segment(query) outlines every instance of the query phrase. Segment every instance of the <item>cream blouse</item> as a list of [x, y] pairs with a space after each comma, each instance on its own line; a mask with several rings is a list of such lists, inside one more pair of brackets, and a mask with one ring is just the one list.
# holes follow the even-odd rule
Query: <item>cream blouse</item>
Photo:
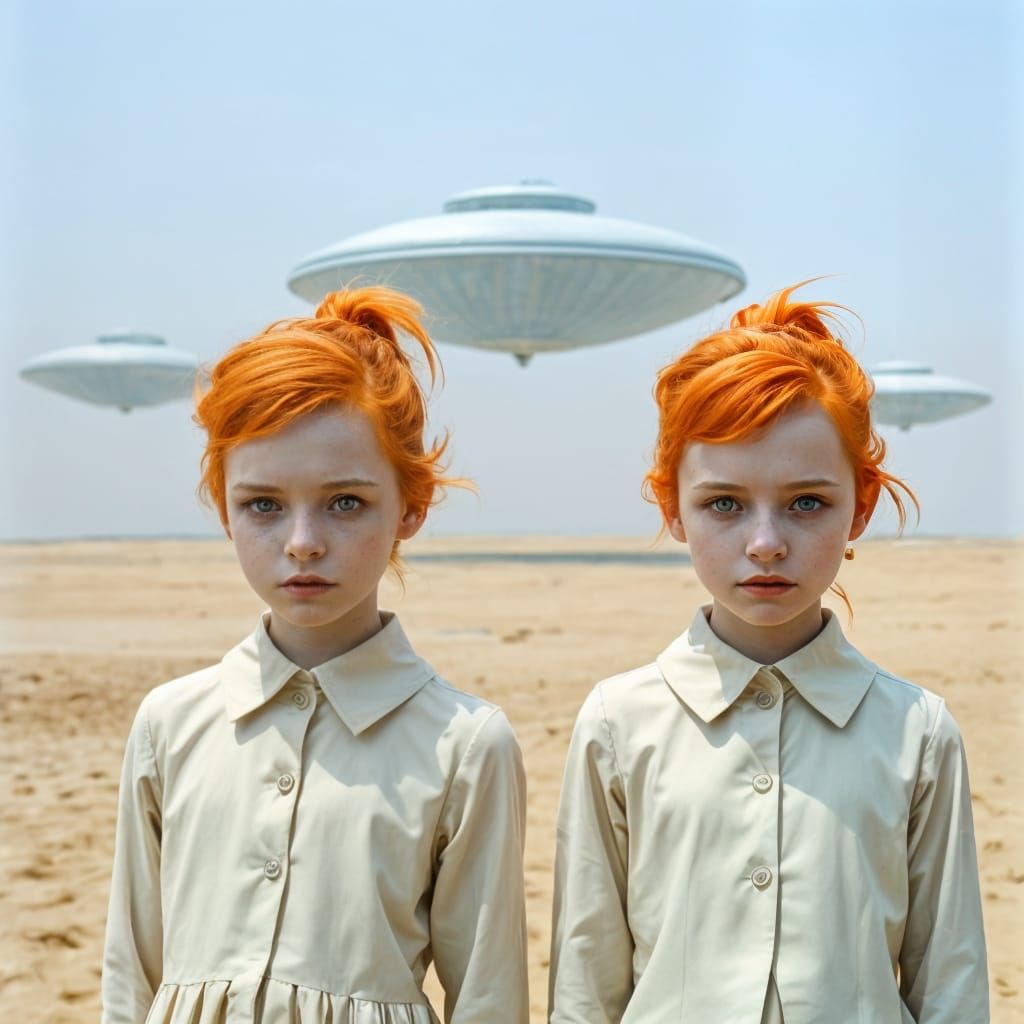
[[758, 665], [726, 645], [712, 633], [703, 611], [655, 663], [598, 684], [579, 714], [569, 753], [558, 824], [551, 987], [552, 1023], [745, 1024], [756, 1022], [863, 1024], [981, 1024], [989, 1020], [985, 952], [969, 786], [959, 731], [940, 697], [880, 670], [847, 643], [834, 616], [810, 644], [773, 666]]
[[445, 1020], [458, 1024], [528, 1021], [523, 879], [524, 779], [520, 749], [501, 710], [451, 687], [413, 652], [396, 618], [387, 614], [381, 631], [351, 651], [310, 671], [301, 670], [274, 647], [264, 623], [218, 665], [158, 687], [143, 700], [129, 737], [123, 771], [102, 986], [104, 1023], [204, 1024], [245, 1022], [323, 1024], [430, 1024], [437, 1020], [421, 988], [431, 960], [446, 991]]

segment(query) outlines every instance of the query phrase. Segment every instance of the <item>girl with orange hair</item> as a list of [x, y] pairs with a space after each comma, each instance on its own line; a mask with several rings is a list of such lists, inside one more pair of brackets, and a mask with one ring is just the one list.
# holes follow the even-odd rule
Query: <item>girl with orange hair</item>
[[645, 483], [672, 537], [688, 544], [694, 570], [713, 600], [653, 663], [599, 683], [579, 713], [568, 758], [558, 824], [550, 996], [552, 1024], [679, 1024], [983, 1022], [989, 1020], [985, 952], [967, 770], [958, 728], [940, 697], [884, 671], [853, 648], [821, 601], [885, 490], [904, 519], [903, 483], [882, 468], [885, 446], [870, 424], [871, 383], [828, 324], [836, 318], [826, 304], [797, 302], [789, 288], [734, 315], [729, 328], [704, 339], [661, 372], [655, 389], [661, 423], [653, 465]]
[[426, 399], [397, 331], [418, 341], [433, 379], [438, 363], [413, 300], [385, 288], [367, 288], [328, 295], [313, 317], [281, 321], [231, 350], [214, 368], [195, 415], [207, 434], [202, 477], [253, 591], [269, 606], [253, 634], [211, 667], [158, 687], [144, 699], [132, 728], [124, 760], [102, 986], [106, 1024], [214, 1024], [220, 1022], [331, 1024], [431, 1024], [438, 1020], [421, 987], [431, 961], [445, 990], [445, 1020], [454, 1024], [528, 1020], [523, 883], [524, 778], [520, 751], [508, 721], [496, 706], [452, 688], [412, 649], [395, 615], [378, 609], [378, 584], [443, 488], [443, 443], [424, 447]]

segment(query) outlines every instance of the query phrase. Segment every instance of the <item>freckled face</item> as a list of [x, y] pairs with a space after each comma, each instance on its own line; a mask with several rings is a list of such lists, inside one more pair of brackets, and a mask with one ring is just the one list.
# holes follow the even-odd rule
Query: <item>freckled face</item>
[[714, 599], [711, 621], [715, 633], [737, 650], [765, 663], [778, 660], [809, 642], [821, 628], [821, 596], [835, 580], [847, 542], [863, 533], [868, 516], [855, 516], [855, 476], [832, 420], [818, 404], [810, 403], [786, 413], [764, 431], [740, 441], [723, 444], [689, 443], [678, 469], [679, 516], [668, 525], [675, 539], [688, 543], [696, 575]]
[[360, 411], [337, 405], [303, 416], [270, 435], [240, 444], [226, 455], [227, 530], [249, 584], [271, 609], [271, 636], [282, 651], [303, 667], [312, 667], [351, 648], [380, 628], [377, 600], [378, 584], [387, 568], [394, 541], [411, 538], [422, 524], [423, 514], [406, 510], [395, 471], [379, 444], [370, 420]]

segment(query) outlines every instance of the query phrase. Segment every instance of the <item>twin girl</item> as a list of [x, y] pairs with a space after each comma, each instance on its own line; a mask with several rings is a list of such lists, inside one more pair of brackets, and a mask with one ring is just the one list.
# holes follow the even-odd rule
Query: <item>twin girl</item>
[[[581, 710], [570, 745], [558, 822], [549, 1019], [557, 1024], [847, 1024], [971, 1024], [988, 1020], [985, 954], [967, 774], [958, 729], [940, 697], [884, 671], [853, 648], [821, 601], [885, 491], [903, 518], [905, 486], [883, 468], [884, 445], [870, 424], [871, 384], [834, 332], [828, 306], [796, 301], [790, 289], [735, 314], [729, 328], [705, 338], [663, 371], [655, 387], [661, 423], [648, 486], [674, 539], [688, 544], [696, 574], [713, 599], [651, 664], [597, 684]], [[447, 683], [412, 649], [396, 617], [378, 608], [378, 585], [445, 486], [444, 445], [425, 446], [426, 396], [397, 334], [419, 343], [432, 379], [437, 357], [410, 298], [384, 288], [332, 293], [311, 317], [281, 321], [233, 349], [214, 368], [195, 415], [207, 436], [202, 479], [252, 588], [268, 608], [251, 635], [215, 665], [152, 690], [138, 710], [125, 753], [102, 984], [106, 1024], [434, 1024], [421, 984], [432, 962], [445, 992], [444, 1020], [453, 1024], [526, 1024], [529, 1014], [523, 884], [524, 771], [515, 735], [500, 709]]]

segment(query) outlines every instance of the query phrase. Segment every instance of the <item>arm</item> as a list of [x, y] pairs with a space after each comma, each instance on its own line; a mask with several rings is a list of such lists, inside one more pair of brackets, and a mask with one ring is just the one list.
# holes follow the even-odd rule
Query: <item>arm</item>
[[162, 976], [162, 924], [160, 882], [161, 790], [144, 703], [136, 718], [127, 743], [121, 779], [114, 860], [101, 983], [104, 1024], [143, 1024]]
[[986, 1024], [989, 1019], [987, 973], [978, 872], [966, 762], [958, 728], [943, 703], [924, 752], [908, 829], [909, 900], [907, 921], [900, 957], [900, 984], [902, 997], [918, 1024]]
[[551, 1024], [609, 1024], [620, 1021], [633, 990], [632, 960], [634, 945], [627, 918], [628, 836], [624, 790], [599, 692], [595, 689], [582, 708], [570, 743], [559, 811], [554, 889], [554, 910], [549, 994]]
[[438, 828], [437, 863], [431, 911], [431, 941], [437, 973], [445, 992], [445, 1021], [449, 1024], [527, 1024], [529, 1015], [523, 868], [525, 817], [525, 782], [521, 753], [514, 734], [504, 714], [496, 708], [479, 728], [466, 751], [451, 784]]

